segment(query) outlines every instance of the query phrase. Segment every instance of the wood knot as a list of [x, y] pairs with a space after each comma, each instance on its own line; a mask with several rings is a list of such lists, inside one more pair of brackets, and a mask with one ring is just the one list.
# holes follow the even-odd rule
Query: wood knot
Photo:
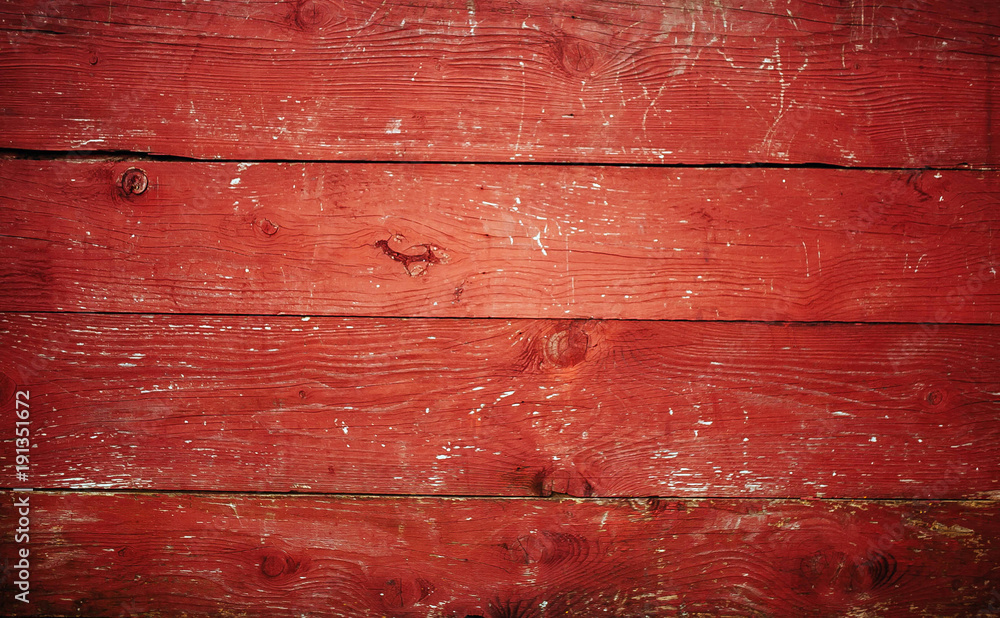
[[262, 551], [259, 565], [261, 573], [266, 577], [271, 579], [294, 574], [300, 569], [301, 563], [283, 551], [275, 548], [267, 548]]
[[559, 470], [543, 467], [530, 479], [529, 488], [533, 494], [542, 497], [549, 497], [556, 495], [579, 497], [592, 497], [595, 493], [595, 487], [586, 476], [578, 471], [561, 469]]
[[861, 564], [864, 572], [863, 582], [866, 589], [873, 590], [894, 585], [902, 574], [899, 572], [896, 558], [892, 554], [874, 550]]
[[371, 592], [378, 594], [369, 600], [372, 606], [383, 610], [396, 611], [410, 607], [423, 601], [433, 594], [436, 586], [428, 580], [420, 577], [412, 578], [408, 576], [401, 576], [397, 574], [387, 578], [375, 576], [370, 581], [368, 588]]
[[334, 24], [338, 14], [342, 14], [342, 7], [331, 7], [328, 2], [317, 0], [299, 0], [294, 4], [293, 15], [293, 23], [298, 29], [308, 32], [317, 32]]
[[853, 556], [832, 547], [824, 547], [800, 558], [792, 589], [798, 593], [824, 599], [851, 598], [882, 588], [894, 586], [902, 575], [898, 568], [896, 559], [890, 553], [872, 549], [864, 556], [857, 555]]
[[427, 244], [413, 245], [402, 251], [395, 250], [390, 245], [390, 241], [401, 241], [405, 238], [398, 234], [388, 239], [376, 241], [374, 247], [381, 250], [390, 259], [401, 263], [406, 271], [411, 276], [423, 275], [431, 264], [439, 264], [447, 262], [448, 254], [443, 252], [439, 247]]
[[266, 236], [272, 236], [278, 232], [279, 227], [271, 222], [269, 219], [261, 217], [255, 220], [254, 224], [256, 228]]
[[553, 565], [583, 561], [589, 555], [589, 545], [588, 540], [578, 535], [550, 530], [542, 530], [521, 535], [511, 542], [501, 543], [499, 547], [507, 559], [515, 563], [528, 565], [530, 564]]
[[946, 397], [944, 391], [937, 389], [929, 389], [924, 396], [925, 401], [932, 407], [940, 407], [945, 401]]
[[579, 324], [573, 323], [568, 328], [559, 331], [549, 336], [545, 343], [544, 351], [546, 359], [554, 365], [565, 368], [576, 365], [584, 361], [590, 345], [590, 337]]
[[560, 65], [569, 73], [573, 75], [585, 75], [590, 74], [597, 60], [596, 52], [589, 44], [573, 37], [566, 36], [557, 38], [553, 44], [553, 52]]
[[147, 175], [142, 169], [136, 168], [129, 168], [120, 176], [119, 185], [124, 196], [128, 197], [142, 195], [147, 189], [149, 184]]
[[667, 512], [687, 512], [687, 503], [680, 500], [667, 500], [657, 497], [651, 497], [646, 499], [646, 508], [649, 513], [656, 515]]

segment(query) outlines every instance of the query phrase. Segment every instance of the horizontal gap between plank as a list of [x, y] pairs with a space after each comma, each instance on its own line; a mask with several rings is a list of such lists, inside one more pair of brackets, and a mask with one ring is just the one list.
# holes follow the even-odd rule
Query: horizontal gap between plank
[[712, 324], [739, 324], [829, 326], [858, 325], [896, 326], [929, 326], [998, 327], [1000, 324], [977, 322], [939, 322], [863, 321], [809, 320], [736, 320], [676, 318], [637, 318], [567, 317], [486, 316], [480, 317], [458, 316], [414, 316], [298, 313], [243, 313], [145, 312], [93, 311], [52, 310], [32, 311], [0, 310], [0, 317], [19, 316], [52, 315], [180, 318], [185, 317], [212, 318], [295, 318], [381, 320], [398, 320], [402, 321], [429, 320], [452, 321], [458, 320], [471, 321], [505, 321], [520, 320], [571, 322], [599, 321], [604, 322], [650, 322]]
[[966, 165], [942, 167], [931, 166], [907, 167], [846, 166], [814, 162], [808, 163], [729, 163], [725, 162], [705, 163], [627, 163], [572, 161], [524, 161], [414, 160], [376, 159], [306, 159], [204, 158], [146, 153], [135, 151], [109, 150], [93, 150], [65, 151], [0, 148], [0, 159], [91, 161], [136, 162], [146, 161], [204, 163], [340, 164], [486, 166], [537, 166], [570, 167], [642, 168], [687, 169], [816, 169], [866, 171], [908, 172], [923, 171], [997, 171], [1000, 167], [986, 165], [980, 166]]
[[888, 497], [820, 498], [797, 496], [764, 496], [758, 497], [702, 496], [696, 497], [671, 495], [605, 496], [581, 497], [555, 493], [550, 496], [502, 496], [483, 494], [401, 494], [302, 492], [200, 490], [166, 489], [116, 489], [94, 488], [67, 489], [59, 488], [26, 488], [0, 487], [0, 491], [8, 491], [27, 494], [71, 494], [161, 496], [217, 496], [236, 497], [243, 496], [261, 498], [319, 498], [427, 500], [493, 500], [516, 501], [566, 501], [595, 502], [647, 500], [652, 499], [691, 502], [716, 501], [741, 502], [756, 501], [784, 501], [850, 503], [858, 502], [877, 503], [905, 502], [910, 503], [949, 503], [989, 505], [999, 503], [1000, 499], [966, 498], [922, 498]]

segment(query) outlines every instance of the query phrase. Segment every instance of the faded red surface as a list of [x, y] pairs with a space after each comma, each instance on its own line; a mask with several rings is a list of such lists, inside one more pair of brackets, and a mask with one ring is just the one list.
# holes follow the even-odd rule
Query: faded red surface
[[0, 473], [0, 615], [513, 618], [568, 616], [936, 616], [1000, 614], [1000, 428], [1000, 287], [997, 281], [998, 139], [994, 130], [1000, 4], [975, 0], [691, 2], [680, 3], [320, 0], [213, 2], [14, 0], [0, 5]]

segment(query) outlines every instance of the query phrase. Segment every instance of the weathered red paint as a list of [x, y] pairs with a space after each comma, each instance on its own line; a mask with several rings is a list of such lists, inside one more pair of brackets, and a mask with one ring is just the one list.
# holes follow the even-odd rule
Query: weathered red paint
[[11, 426], [14, 390], [30, 388], [38, 436], [32, 454], [35, 487], [468, 495], [689, 496], [872, 498], [994, 498], [999, 496], [1000, 438], [996, 393], [1000, 391], [1000, 342], [995, 327], [895, 325], [786, 325], [610, 321], [345, 319], [313, 317], [109, 316], [63, 315], [0, 316], [1, 369], [8, 377], [1, 420]]
[[[730, 0], [652, 5], [606, 1], [316, 0], [213, 2], [11, 0], [0, 6], [0, 149], [0, 222], [0, 429], [4, 486], [53, 490], [0, 494], [0, 615], [390, 616], [440, 618], [669, 615], [800, 616], [992, 615], [1000, 612], [998, 557], [998, 307], [996, 239], [1000, 140], [992, 127], [997, 105], [1000, 4], [975, 0], [907, 0], [897, 3]], [[31, 605], [14, 597], [23, 574], [31, 577]], [[12, 440], [16, 422], [30, 424], [30, 445]]]
[[[150, 614], [293, 616], [309, 613], [331, 616], [488, 616], [492, 617], [704, 615], [902, 615], [915, 611], [933, 615], [973, 615], [990, 607], [992, 587], [1000, 573], [1000, 515], [996, 502], [815, 502], [744, 500], [427, 499], [423, 498], [59, 493], [32, 493], [32, 542], [39, 548], [33, 567], [32, 610], [43, 614], [96, 616]], [[5, 539], [10, 537], [14, 519], [9, 492], [0, 500], [0, 519]], [[5, 596], [0, 602], [4, 614], [26, 615], [28, 608]]]
[[[0, 181], [8, 187], [0, 202], [6, 214], [0, 226], [0, 258], [9, 265], [1, 274], [0, 309], [11, 311], [81, 311], [410, 316], [687, 319], [995, 323], [1000, 317], [1000, 284], [994, 235], [999, 223], [1000, 177], [996, 172], [879, 172], [809, 169], [702, 169], [511, 166], [81, 162], [12, 160], [0, 163]], [[119, 179], [138, 165], [149, 178], [149, 187], [143, 194], [125, 194]]]
[[0, 54], [1, 146], [50, 150], [130, 150], [201, 158], [656, 163], [810, 163], [897, 167], [997, 165], [1000, 142], [991, 122], [997, 111], [998, 73], [993, 71], [1000, 33], [1000, 4], [978, 0], [906, 0], [895, 3], [746, 0], [686, 1], [667, 4], [610, 1], [402, 0], [255, 0], [188, 5], [154, 0], [54, 2], [15, 0], [0, 6], [0, 21], [8, 41]]

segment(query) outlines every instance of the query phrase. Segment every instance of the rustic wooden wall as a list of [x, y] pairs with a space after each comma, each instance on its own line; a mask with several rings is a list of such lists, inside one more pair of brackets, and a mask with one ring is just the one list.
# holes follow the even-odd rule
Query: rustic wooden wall
[[0, 5], [0, 434], [3, 440], [0, 615], [348, 616], [538, 618], [557, 616], [1000, 616], [1000, 139], [992, 124], [1000, 96], [1000, 5], [984, 0], [688, 1], [654, 4], [609, 1], [189, 0], [10, 0]]

